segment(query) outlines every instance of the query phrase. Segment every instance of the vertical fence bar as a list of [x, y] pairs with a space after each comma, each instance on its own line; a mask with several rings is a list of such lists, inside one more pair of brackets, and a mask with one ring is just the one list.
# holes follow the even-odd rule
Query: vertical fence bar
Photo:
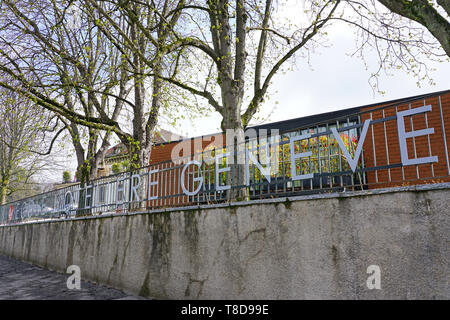
[[[349, 150], [349, 152], [354, 153], [353, 145], [352, 145], [350, 137], [350, 129], [347, 129], [347, 138]], [[355, 187], [354, 179], [354, 175], [352, 174], [351, 174], [351, 186], [353, 191]], [[350, 121], [348, 116], [347, 118], [347, 128], [351, 127], [350, 126]]]
[[[405, 180], [404, 166], [402, 164], [401, 168], [402, 176], [402, 180]], [[395, 109], [397, 115], [398, 112], [398, 107], [396, 104]]]
[[[389, 153], [389, 149], [387, 139], [386, 125], [386, 121], [383, 121], [383, 125], [384, 135], [385, 144], [386, 158], [387, 162], [386, 162], [389, 167], [390, 164]], [[388, 168], [388, 181], [391, 182], [391, 170], [392, 169]], [[382, 116], [384, 120], [385, 118], [385, 112], [383, 108], [382, 112]]]
[[[342, 167], [341, 150], [342, 149], [338, 148], [338, 152], [339, 170], [337, 171], [341, 172], [343, 171]], [[341, 188], [343, 188], [343, 176], [341, 173], [339, 176], [340, 184]], [[337, 118], [336, 123], [337, 127], [336, 130], [338, 131], [340, 127], [339, 121]]]
[[442, 131], [443, 135], [444, 147], [445, 150], [444, 151], [446, 158], [446, 162], [448, 174], [450, 175], [450, 169], [449, 152], [446, 139], [446, 133], [445, 129], [443, 113], [442, 109], [441, 96], [438, 97], [440, 113]]
[[[413, 145], [414, 157], [417, 158], [416, 144], [415, 141], [416, 141], [415, 136], [412, 137]], [[411, 116], [409, 116], [411, 128], [411, 131], [414, 131], [413, 118], [412, 114]], [[419, 168], [418, 170], [418, 165], [415, 165], [416, 173], [416, 178], [419, 179], [420, 179]], [[411, 103], [408, 104], [408, 109], [411, 110]]]
[[[431, 158], [432, 154], [431, 147], [430, 135], [428, 134], [427, 134], [427, 139], [429, 155]], [[428, 122], [427, 112], [426, 111], [424, 115], [425, 117], [425, 121], [426, 129], [430, 128], [429, 127]], [[434, 162], [430, 163], [431, 171], [431, 176], [434, 177]], [[424, 101], [424, 107], [426, 104], [426, 102], [424, 98], [423, 103]]]
[[[365, 153], [364, 148], [362, 148], [361, 155], [361, 162], [362, 168], [366, 168], [365, 163]], [[366, 179], [366, 175], [365, 171], [362, 171], [361, 174], [362, 178], [363, 182], [362, 180], [363, 185], [366, 185], [367, 183]], [[360, 128], [357, 132], [358, 140], [358, 144], [360, 141], [361, 133], [361, 129]], [[362, 115], [358, 115], [358, 123], [362, 125], [361, 116]]]
[[[371, 128], [372, 144], [372, 148], [374, 163], [374, 167], [376, 167], [377, 166], [376, 155], [375, 141], [374, 136], [373, 125], [372, 123]], [[378, 183], [378, 172], [379, 171], [375, 170], [375, 183]], [[373, 114], [374, 113], [370, 112], [370, 117], [371, 123], [373, 120]]]

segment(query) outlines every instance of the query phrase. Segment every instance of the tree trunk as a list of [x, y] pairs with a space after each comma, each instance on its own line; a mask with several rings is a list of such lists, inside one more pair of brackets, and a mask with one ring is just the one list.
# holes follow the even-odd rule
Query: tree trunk
[[80, 182], [79, 189], [80, 187], [79, 194], [78, 209], [76, 215], [77, 216], [84, 216], [89, 214], [90, 210], [83, 209], [85, 208], [85, 189], [88, 184], [89, 186], [90, 179], [89, 175], [90, 171], [89, 166], [89, 161], [86, 160], [83, 164], [78, 166], [77, 171]]
[[[231, 185], [231, 189], [227, 192], [227, 201], [239, 201], [248, 199], [248, 191], [246, 187], [244, 187], [245, 181], [245, 145], [244, 132], [240, 113], [242, 101], [239, 94], [235, 92], [237, 88], [227, 87], [223, 86], [224, 107], [223, 118], [221, 125], [223, 133], [226, 135], [226, 152], [231, 152], [230, 157], [226, 160], [231, 170], [227, 174], [227, 185]], [[229, 138], [233, 136], [231, 140]]]
[[9, 179], [2, 179], [1, 183], [0, 184], [0, 205], [2, 205], [6, 204], [7, 198], [7, 194], [9, 182]]

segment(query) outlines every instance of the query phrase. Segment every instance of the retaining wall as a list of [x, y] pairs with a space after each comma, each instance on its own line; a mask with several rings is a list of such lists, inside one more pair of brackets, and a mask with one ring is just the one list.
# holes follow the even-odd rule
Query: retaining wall
[[[104, 283], [131, 293], [158, 298], [181, 299], [417, 299], [450, 298], [449, 272], [450, 244], [450, 184], [436, 185], [290, 198], [210, 207], [189, 208], [147, 213], [96, 217], [52, 222], [43, 222], [0, 227], [0, 253], [63, 273], [69, 265], [79, 265], [83, 279]], [[381, 270], [381, 289], [369, 290], [366, 284], [368, 265], [378, 265]]]

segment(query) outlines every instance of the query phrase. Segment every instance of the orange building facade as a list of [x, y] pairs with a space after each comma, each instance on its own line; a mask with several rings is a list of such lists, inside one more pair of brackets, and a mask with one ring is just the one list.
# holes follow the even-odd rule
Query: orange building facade
[[[433, 183], [450, 181], [449, 143], [450, 139], [450, 90], [391, 101], [379, 104], [346, 109], [333, 112], [253, 127], [253, 129], [278, 129], [282, 140], [288, 143], [290, 138], [310, 132], [309, 144], [314, 138], [320, 146], [319, 138], [326, 137], [325, 141], [336, 140], [331, 131], [332, 127], [342, 130], [339, 134], [348, 135], [347, 139], [355, 140], [354, 150], [359, 142], [363, 144], [356, 172], [351, 172], [341, 151], [336, 146], [333, 152], [339, 152], [340, 176], [346, 177], [345, 182], [331, 171], [330, 150], [327, 158], [320, 156], [323, 152], [316, 152], [314, 177], [311, 182], [295, 183], [285, 182], [285, 187], [275, 191], [285, 194], [289, 191], [296, 193], [318, 189], [331, 189], [346, 186], [358, 190]], [[157, 145], [152, 149], [150, 166], [158, 166], [159, 170], [151, 179], [158, 182], [150, 193], [159, 199], [151, 201], [150, 206], [161, 206], [183, 204], [196, 200], [183, 195], [183, 191], [180, 186], [181, 173], [185, 163], [172, 162], [173, 155], [186, 157], [200, 152], [208, 146], [222, 147], [224, 143], [222, 134], [217, 134]], [[411, 160], [424, 158], [435, 157], [437, 161], [414, 165], [405, 165], [400, 152], [400, 142], [403, 138], [406, 143], [407, 158]], [[419, 108], [425, 106], [431, 106], [429, 111], [403, 116], [404, 134], [400, 138], [398, 117], [402, 112]], [[288, 180], [292, 177], [288, 169], [277, 173], [277, 179], [284, 177]], [[214, 177], [208, 177], [208, 170], [201, 169], [205, 175], [203, 183], [214, 181]], [[363, 142], [361, 134], [366, 120], [370, 121]], [[194, 183], [188, 174], [184, 176], [184, 186]], [[423, 134], [424, 130], [434, 130], [432, 134]], [[356, 157], [355, 149], [350, 155]], [[184, 142], [184, 147], [180, 148], [180, 142]], [[184, 153], [177, 152], [177, 148], [184, 151]], [[325, 147], [332, 149], [331, 143]], [[194, 168], [186, 168], [188, 173]], [[185, 147], [190, 144], [190, 148]]]
[[[384, 167], [388, 168], [366, 172], [370, 187], [386, 187], [443, 182], [450, 182], [450, 172], [448, 143], [450, 139], [450, 92], [441, 93], [396, 103], [390, 103], [378, 106], [362, 108], [362, 120], [370, 119], [374, 121], [383, 120], [372, 124], [364, 145], [364, 150], [370, 150], [364, 154], [365, 167]], [[422, 130], [432, 129], [434, 133], [421, 135], [405, 139], [408, 159], [436, 157], [438, 161], [415, 165], [402, 165], [400, 149], [397, 114], [408, 110], [413, 110], [424, 106], [430, 106], [431, 111], [407, 116], [400, 120], [404, 122], [406, 132], [415, 132]]]

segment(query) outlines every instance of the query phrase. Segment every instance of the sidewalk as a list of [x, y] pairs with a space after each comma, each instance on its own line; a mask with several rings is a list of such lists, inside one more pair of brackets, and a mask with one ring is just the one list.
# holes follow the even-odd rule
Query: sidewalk
[[118, 290], [100, 284], [96, 284], [81, 280], [81, 290], [68, 290], [66, 283], [70, 274], [62, 274], [54, 272], [23, 262], [1, 255], [0, 256], [0, 300], [130, 300], [145, 299], [142, 297], [128, 295]]

